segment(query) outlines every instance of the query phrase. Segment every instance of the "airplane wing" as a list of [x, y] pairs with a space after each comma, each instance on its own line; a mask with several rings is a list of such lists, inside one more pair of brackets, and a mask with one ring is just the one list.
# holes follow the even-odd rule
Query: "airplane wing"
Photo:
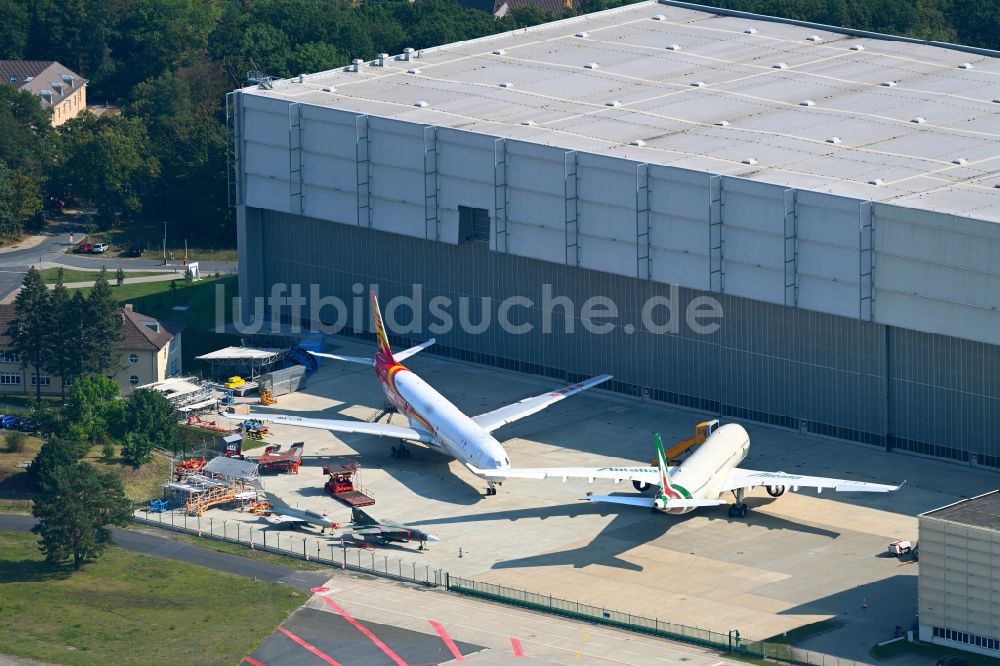
[[299, 517], [271, 513], [271, 521], [282, 524], [299, 524], [304, 525], [309, 524], [309, 522]]
[[819, 493], [825, 488], [831, 488], [839, 492], [893, 492], [903, 485], [889, 485], [811, 476], [803, 476], [781, 472], [768, 472], [739, 468], [733, 468], [721, 490], [725, 491], [743, 488], [747, 489], [760, 486], [783, 486], [795, 491], [802, 487], [816, 488]]
[[[434, 437], [425, 430], [405, 426], [352, 420], [334, 420], [316, 419], [286, 415], [272, 415], [253, 413], [245, 418], [278, 424], [329, 430], [335, 432], [365, 434], [417, 441], [425, 443], [434, 443]], [[224, 415], [230, 417], [233, 415]]]
[[557, 402], [611, 379], [612, 375], [604, 374], [594, 378], [534, 397], [524, 399], [520, 401], [474, 417], [473, 420], [487, 432], [491, 432], [505, 425], [540, 411]]
[[[583, 498], [589, 501], [622, 504], [651, 508], [655, 506], [656, 498], [650, 497], [622, 496], [601, 496], [591, 495]], [[665, 509], [705, 507], [722, 505], [728, 503], [722, 500], [699, 499], [685, 500], [680, 500], [672, 499], [667, 501], [664, 507]]]
[[644, 482], [653, 485], [659, 485], [660, 479], [658, 467], [633, 467], [571, 468], [525, 468], [519, 469], [513, 468], [494, 470], [482, 470], [470, 466], [471, 471], [479, 476], [494, 479], [516, 478], [529, 479], [536, 479], [561, 478], [565, 482], [567, 478], [585, 478], [592, 482], [595, 479], [609, 479], [618, 482], [623, 480]]

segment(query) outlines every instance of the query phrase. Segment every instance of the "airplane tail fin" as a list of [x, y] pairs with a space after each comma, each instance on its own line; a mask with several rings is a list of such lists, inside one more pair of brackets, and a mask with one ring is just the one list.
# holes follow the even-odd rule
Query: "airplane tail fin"
[[361, 509], [356, 507], [352, 507], [352, 521], [353, 525], [358, 526], [374, 525], [378, 522], [364, 511]]
[[390, 361], [394, 361], [391, 349], [386, 333], [376, 293], [373, 289], [371, 293], [371, 297], [378, 344], [380, 354]]
[[660, 476], [661, 493], [667, 498], [672, 498], [683, 499], [681, 493], [674, 489], [670, 480], [670, 469], [665, 455], [664, 446], [660, 434], [656, 432], [655, 440], [657, 455], [657, 460]]

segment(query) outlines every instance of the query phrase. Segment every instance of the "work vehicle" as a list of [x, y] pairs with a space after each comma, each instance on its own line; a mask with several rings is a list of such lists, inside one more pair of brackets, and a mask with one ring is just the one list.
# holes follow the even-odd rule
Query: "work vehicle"
[[228, 379], [224, 385], [227, 389], [237, 389], [241, 387], [247, 383], [241, 376], [233, 376]]
[[896, 540], [889, 544], [888, 548], [888, 552], [895, 557], [900, 558], [905, 555], [912, 553], [915, 560], [918, 556], [918, 544], [913, 544], [907, 540]]

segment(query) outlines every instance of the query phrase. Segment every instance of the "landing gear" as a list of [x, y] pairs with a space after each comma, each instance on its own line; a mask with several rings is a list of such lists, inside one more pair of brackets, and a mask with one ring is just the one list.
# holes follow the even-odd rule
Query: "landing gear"
[[411, 455], [409, 449], [405, 445], [405, 441], [401, 439], [398, 447], [392, 447], [391, 454], [394, 459], [409, 459]]
[[494, 496], [497, 494], [496, 483], [492, 481], [488, 481], [488, 487], [486, 491], [486, 496]]
[[737, 517], [742, 518], [746, 517], [749, 511], [749, 506], [743, 502], [745, 494], [745, 489], [741, 488], [732, 491], [736, 500], [735, 504], [730, 505], [728, 512], [729, 517], [733, 518]]

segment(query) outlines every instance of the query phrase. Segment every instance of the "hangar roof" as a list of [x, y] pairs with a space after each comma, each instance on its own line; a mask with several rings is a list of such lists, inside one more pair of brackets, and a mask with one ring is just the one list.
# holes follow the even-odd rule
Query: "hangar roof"
[[442, 46], [388, 59], [385, 66], [370, 63], [274, 82], [271, 89], [248, 88], [243, 92], [424, 124], [431, 124], [658, 164], [664, 164], [1000, 222], [1000, 53], [941, 45], [719, 10], [701, 11], [679, 3], [647, 2], [484, 38]]
[[993, 491], [983, 495], [963, 500], [944, 507], [921, 514], [921, 517], [931, 517], [974, 527], [978, 527], [1000, 531], [1000, 491]]

